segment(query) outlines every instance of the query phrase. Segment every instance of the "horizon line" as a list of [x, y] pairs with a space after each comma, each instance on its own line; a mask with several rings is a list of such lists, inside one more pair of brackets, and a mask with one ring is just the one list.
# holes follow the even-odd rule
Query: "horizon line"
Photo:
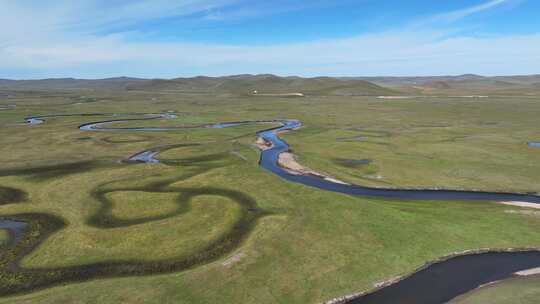
[[99, 78], [93, 78], [63, 77], [30, 78], [6, 78], [0, 77], [0, 80], [9, 81], [29, 81], [52, 80], [109, 80], [126, 78], [124, 79], [145, 80], [168, 80], [183, 79], [206, 78], [221, 78], [245, 76], [247, 77], [252, 76], [271, 76], [285, 78], [303, 78], [307, 79], [322, 78], [333, 78], [337, 79], [344, 78], [417, 78], [440, 77], [458, 77], [465, 76], [491, 78], [492, 77], [507, 77], [540, 76], [540, 71], [539, 73], [525, 74], [497, 74], [489, 75], [470, 73], [457, 74], [417, 75], [388, 75], [366, 76], [359, 75], [355, 76], [330, 76], [326, 75], [312, 76], [288, 75], [268, 73], [249, 74], [251, 73], [238, 74], [204, 75], [204, 74], [192, 76], [180, 76], [171, 78], [159, 77], [135, 77], [123, 75]]

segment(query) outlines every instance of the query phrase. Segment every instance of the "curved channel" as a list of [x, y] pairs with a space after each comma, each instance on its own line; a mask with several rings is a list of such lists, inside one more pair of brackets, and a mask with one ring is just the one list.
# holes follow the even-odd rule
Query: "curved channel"
[[0, 186], [0, 206], [3, 205], [22, 202], [27, 199], [28, 194], [22, 190], [10, 187], [4, 187]]
[[[540, 250], [525, 250], [513, 252], [488, 252], [468, 254], [433, 263], [404, 279], [374, 292], [345, 298], [335, 303], [418, 303], [435, 304], [442, 303], [476, 288], [484, 284], [511, 277], [515, 272], [540, 267]], [[513, 201], [540, 204], [540, 196], [531, 194], [451, 190], [429, 190], [376, 188], [344, 183], [312, 174], [295, 175], [289, 172], [278, 164], [279, 155], [290, 151], [290, 147], [285, 140], [279, 137], [279, 132], [295, 130], [303, 126], [299, 120], [285, 119], [231, 122], [183, 127], [154, 127], [148, 128], [140, 127], [128, 128], [108, 127], [109, 124], [151, 119], [165, 119], [176, 118], [168, 114], [152, 114], [150, 118], [114, 119], [82, 124], [79, 128], [85, 131], [108, 131], [112, 132], [127, 131], [153, 132], [182, 130], [200, 128], [222, 128], [253, 124], [280, 124], [280, 126], [257, 132], [257, 136], [264, 140], [270, 147], [261, 152], [260, 163], [262, 167], [286, 180], [323, 190], [358, 196], [403, 200], [464, 201]], [[160, 149], [149, 149], [133, 155], [128, 160], [151, 163], [160, 162], [156, 158]], [[51, 116], [27, 117], [29, 124], [38, 121]]]
[[460, 255], [432, 263], [400, 281], [377, 290], [336, 303], [367, 304], [384, 304], [407, 303], [438, 304], [447, 302], [478, 287], [514, 276], [521, 271], [540, 267], [540, 250], [524, 250], [524, 251], [488, 252]]

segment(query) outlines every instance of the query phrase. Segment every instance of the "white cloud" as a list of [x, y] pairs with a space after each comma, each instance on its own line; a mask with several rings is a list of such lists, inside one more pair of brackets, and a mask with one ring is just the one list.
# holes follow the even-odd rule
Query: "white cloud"
[[437, 15], [432, 18], [433, 21], [441, 21], [452, 22], [469, 16], [475, 14], [483, 12], [503, 5], [504, 4], [508, 4], [511, 0], [491, 0], [475, 6], [473, 6]]
[[[353, 38], [324, 40], [268, 46], [233, 46], [213, 44], [132, 41], [130, 33], [100, 34], [93, 30], [143, 22], [160, 18], [218, 11], [246, 0], [183, 0], [177, 1], [155, 0], [138, 0], [126, 6], [125, 1], [98, 1], [84, 0], [62, 1], [44, 0], [40, 2], [24, 0], [16, 1], [0, 0], [0, 77], [15, 77], [25, 71], [24, 77], [49, 76], [100, 77], [116, 76], [122, 74], [145, 77], [171, 77], [200, 74], [265, 73], [311, 75], [414, 75], [476, 73], [487, 74], [516, 74], [537, 73], [540, 69], [540, 34], [516, 35], [497, 37], [447, 37], [445, 32], [427, 32], [414, 27], [401, 30], [361, 35]], [[512, 0], [494, 0], [477, 6], [441, 15], [437, 18], [452, 20], [490, 9]], [[323, 2], [316, 0], [317, 6]]]
[[[389, 32], [361, 36], [354, 38], [270, 46], [236, 46], [176, 43], [139, 43], [127, 41], [120, 35], [101, 37], [88, 37], [67, 43], [50, 45], [44, 44], [11, 46], [0, 50], [0, 65], [5, 67], [49, 70], [76, 71], [98, 66], [108, 67], [106, 71], [85, 76], [100, 77], [119, 75], [114, 70], [120, 66], [129, 66], [135, 71], [144, 71], [132, 76], [154, 77], [159, 76], [173, 77], [183, 75], [207, 74], [252, 73], [270, 72], [280, 74], [327, 75], [424, 74], [453, 74], [470, 72], [488, 74], [515, 73], [532, 73], [540, 70], [540, 34], [502, 37], [480, 38], [466, 37], [442, 38], [435, 33], [417, 32]], [[167, 74], [151, 74], [160, 68], [167, 70]]]
[[0, 41], [4, 44], [14, 44], [24, 40], [37, 39], [64, 39], [83, 34], [90, 34], [100, 31], [108, 31], [148, 21], [164, 18], [187, 16], [192, 14], [210, 11], [217, 8], [222, 8], [237, 2], [241, 0], [138, 0], [126, 1], [84, 0], [63, 1], [47, 0], [38, 1], [26, 0], [14, 1], [8, 0], [0, 0]]

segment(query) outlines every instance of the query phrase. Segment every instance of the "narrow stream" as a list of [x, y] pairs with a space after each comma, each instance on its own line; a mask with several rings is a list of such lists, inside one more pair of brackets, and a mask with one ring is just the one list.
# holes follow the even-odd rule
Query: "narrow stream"
[[374, 197], [404, 200], [431, 200], [446, 201], [450, 200], [469, 201], [517, 201], [540, 204], [540, 196], [534, 195], [506, 193], [451, 190], [425, 190], [395, 189], [375, 188], [334, 182], [314, 175], [293, 175], [284, 170], [278, 163], [279, 154], [290, 151], [289, 145], [276, 134], [280, 131], [289, 130], [293, 130], [301, 127], [301, 122], [293, 120], [282, 121], [284, 126], [259, 132], [258, 136], [273, 144], [272, 148], [262, 152], [260, 163], [262, 167], [275, 174], [289, 181], [298, 183], [328, 191], [336, 192], [359, 196]]
[[519, 271], [540, 267], [540, 251], [524, 251], [522, 252], [492, 252], [466, 255], [452, 258], [443, 262], [433, 264], [426, 268], [419, 271], [399, 282], [353, 300], [346, 302], [354, 304], [420, 304], [436, 304], [445, 303], [482, 285], [506, 279], [512, 276]]

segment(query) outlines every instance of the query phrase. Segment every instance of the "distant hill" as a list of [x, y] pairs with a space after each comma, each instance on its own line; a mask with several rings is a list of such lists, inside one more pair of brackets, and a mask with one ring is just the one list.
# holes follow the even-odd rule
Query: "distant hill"
[[294, 77], [282, 77], [269, 74], [251, 75], [250, 74], [216, 77], [203, 76], [187, 78], [163, 79], [146, 79], [123, 77], [100, 79], [85, 79], [63, 78], [35, 80], [18, 80], [0, 79], [0, 90], [20, 90], [36, 91], [45, 90], [117, 90], [183, 93], [194, 93], [252, 95], [256, 92], [260, 95], [290, 96], [311, 95], [368, 96], [393, 95], [414, 95], [423, 94], [434, 95], [517, 94], [540, 95], [540, 75], [522, 75], [489, 77], [472, 74], [452, 76], [392, 77], [316, 77], [312, 78]]
[[448, 76], [438, 76], [398, 77], [344, 77], [340, 79], [355, 79], [369, 81], [380, 85], [401, 86], [423, 85], [428, 83], [443, 82], [451, 83], [454, 82], [467, 82], [490, 81], [498, 81], [516, 84], [531, 84], [536, 82], [540, 82], [540, 75], [526, 75], [504, 76], [499, 76], [489, 77], [473, 74], [462, 74], [464, 75]]
[[540, 75], [517, 75], [515, 76], [501, 76], [493, 77], [493, 79], [502, 81], [506, 82], [510, 82], [520, 84], [531, 84], [540, 83]]
[[371, 82], [379, 85], [392, 86], [406, 86], [423, 85], [429, 83], [446, 82], [480, 80], [488, 78], [480, 75], [470, 74], [462, 74], [464, 75], [450, 76], [418, 76], [390, 77], [344, 77], [340, 79], [352, 79], [363, 80]]
[[92, 80], [68, 78], [33, 80], [10, 80], [0, 79], [0, 89], [23, 90], [54, 90], [97, 89], [145, 91], [164, 91], [194, 93], [224, 93], [245, 95], [257, 92], [263, 94], [282, 94], [297, 93], [321, 95], [390, 95], [396, 93], [391, 90], [363, 80], [346, 80], [328, 77], [307, 78], [295, 77], [282, 77], [266, 74], [260, 75], [239, 75], [220, 77], [207, 77], [203, 76], [188, 78], [164, 79], [141, 79], [124, 77]]
[[525, 94], [539, 94], [538, 86], [534, 84], [540, 82], [540, 75], [525, 75], [489, 77], [472, 74], [466, 74], [454, 76], [433, 76], [411, 77], [367, 77], [345, 78], [343, 79], [358, 79], [368, 81], [378, 85], [411, 94], [431, 94], [454, 95], [481, 94], [510, 94], [514, 95]]
[[433, 81], [431, 82], [427, 82], [422, 85], [424, 88], [443, 89], [450, 89], [451, 87], [449, 83], [445, 81]]
[[363, 80], [344, 80], [336, 78], [324, 77], [312, 78], [290, 77], [280, 77], [273, 75], [240, 75], [221, 77], [208, 77], [180, 78], [168, 80], [151, 80], [147, 82], [137, 83], [128, 86], [127, 90], [148, 90], [152, 91], [159, 90], [183, 92], [216, 92], [238, 94], [252, 94], [255, 92], [262, 94], [274, 94], [297, 93], [320, 95], [378, 95], [391, 94], [396, 93], [391, 90]]
[[48, 90], [55, 89], [59, 90], [82, 89], [120, 89], [124, 88], [129, 84], [133, 84], [138, 82], [147, 81], [143, 79], [124, 77], [119, 77], [113, 78], [92, 80], [86, 79], [64, 78], [59, 78], [35, 80], [18, 80], [0, 79], [0, 88], [4, 89], [21, 90]]

